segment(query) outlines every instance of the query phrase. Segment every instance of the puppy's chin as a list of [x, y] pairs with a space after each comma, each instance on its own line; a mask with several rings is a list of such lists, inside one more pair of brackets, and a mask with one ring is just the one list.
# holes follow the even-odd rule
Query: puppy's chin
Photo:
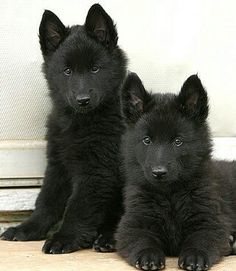
[[74, 101], [69, 103], [70, 107], [74, 110], [75, 113], [81, 114], [85, 114], [89, 113], [93, 111], [97, 108], [102, 104], [101, 101], [96, 103], [97, 102], [94, 102], [90, 104], [84, 106], [80, 106], [76, 103]]
[[163, 177], [164, 178], [159, 178], [149, 177], [148, 180], [149, 182], [155, 185], [160, 184], [165, 184], [169, 183], [169, 180], [167, 178]]
[[158, 185], [165, 185], [165, 184], [167, 185], [173, 182], [173, 180], [170, 180], [167, 176], [163, 177], [158, 177], [160, 178], [153, 177], [153, 176], [146, 173], [144, 173], [145, 178], [148, 182], [149, 183], [155, 186]]
[[80, 114], [86, 114], [93, 111], [96, 107], [90, 105], [84, 106], [79, 106], [76, 104], [72, 104], [71, 102], [70, 106], [71, 110], [75, 112], [73, 113]]
[[82, 114], [86, 114], [93, 110], [95, 108], [92, 108], [92, 107], [88, 105], [89, 106], [80, 106], [82, 107], [78, 106], [76, 108], [76, 112]]

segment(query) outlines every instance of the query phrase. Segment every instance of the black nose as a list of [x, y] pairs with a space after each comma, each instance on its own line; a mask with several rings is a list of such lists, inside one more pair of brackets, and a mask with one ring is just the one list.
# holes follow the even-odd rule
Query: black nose
[[77, 101], [80, 106], [85, 106], [89, 104], [90, 102], [90, 97], [88, 96], [84, 96], [78, 95], [76, 98]]
[[159, 178], [163, 177], [167, 174], [167, 170], [166, 167], [162, 166], [160, 166], [152, 168], [152, 174], [155, 178]]

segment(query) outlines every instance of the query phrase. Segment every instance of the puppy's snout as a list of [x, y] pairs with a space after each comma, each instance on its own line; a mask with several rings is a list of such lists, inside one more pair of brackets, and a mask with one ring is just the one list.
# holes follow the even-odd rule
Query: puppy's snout
[[78, 95], [76, 98], [77, 103], [78, 101], [79, 106], [87, 106], [90, 102], [90, 97], [86, 95]]
[[156, 166], [158, 167], [153, 167], [152, 169], [152, 173], [153, 177], [157, 178], [161, 178], [165, 176], [167, 173], [167, 168], [164, 166]]

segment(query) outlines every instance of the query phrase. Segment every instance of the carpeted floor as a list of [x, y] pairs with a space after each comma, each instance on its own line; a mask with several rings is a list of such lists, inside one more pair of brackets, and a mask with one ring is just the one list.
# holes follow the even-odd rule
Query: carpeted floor
[[[137, 270], [128, 265], [115, 253], [104, 254], [102, 253], [97, 253], [91, 250], [85, 250], [69, 254], [59, 255], [46, 255], [41, 252], [41, 248], [44, 242], [14, 242], [0, 241], [0, 271], [65, 271], [114, 271], [128, 271]], [[236, 256], [232, 256], [225, 258], [211, 269], [213, 271], [236, 271]], [[177, 258], [168, 258], [165, 270], [172, 271], [180, 270], [177, 267]]]

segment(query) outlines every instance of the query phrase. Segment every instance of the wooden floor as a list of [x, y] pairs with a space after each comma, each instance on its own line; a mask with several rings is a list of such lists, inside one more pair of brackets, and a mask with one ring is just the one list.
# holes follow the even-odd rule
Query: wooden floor
[[[41, 248], [44, 242], [16, 242], [0, 241], [0, 270], [3, 271], [41, 271], [103, 271], [128, 271], [137, 270], [128, 265], [115, 253], [104, 254], [95, 252], [90, 250], [85, 250], [69, 254], [59, 255], [46, 255], [41, 252]], [[211, 269], [213, 271], [236, 271], [236, 256], [232, 256], [225, 258]], [[180, 270], [177, 267], [177, 258], [168, 258], [166, 268], [165, 270], [172, 271]]]

